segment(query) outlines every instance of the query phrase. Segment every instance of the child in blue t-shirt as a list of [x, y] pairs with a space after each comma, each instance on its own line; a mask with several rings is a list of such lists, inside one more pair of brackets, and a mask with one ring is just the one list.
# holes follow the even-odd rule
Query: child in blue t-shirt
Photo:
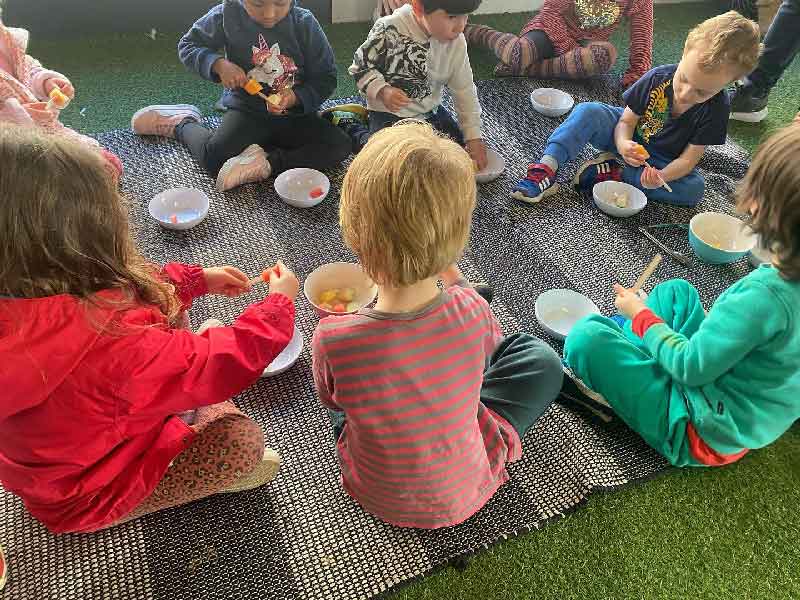
[[[179, 60], [204, 78], [225, 86], [223, 103], [228, 109], [219, 127], [213, 132], [200, 124], [200, 111], [192, 105], [156, 105], [141, 109], [132, 117], [132, 128], [136, 134], [174, 137], [188, 146], [190, 152], [217, 180], [217, 190], [225, 191], [243, 184], [264, 180], [291, 168], [302, 167], [325, 169], [339, 165], [351, 152], [351, 141], [345, 133], [317, 114], [320, 105], [336, 88], [337, 74], [333, 51], [319, 23], [310, 11], [297, 6], [295, 0], [224, 0], [196, 22], [178, 44]], [[243, 89], [250, 79], [261, 85], [260, 95], [252, 95]]]
[[[648, 72], [624, 94], [625, 109], [595, 102], [579, 104], [568, 118], [550, 137], [543, 158], [530, 166], [526, 177], [517, 184], [511, 195], [518, 200], [535, 203], [557, 191], [556, 174], [559, 167], [571, 160], [589, 143], [602, 154], [580, 166], [573, 182], [579, 190], [591, 191], [595, 183], [607, 180], [623, 181], [644, 191], [650, 200], [680, 205], [695, 206], [703, 196], [703, 180], [696, 168], [706, 146], [725, 144], [729, 114], [729, 102], [725, 87], [751, 71], [757, 63], [759, 51], [759, 31], [757, 25], [733, 10], [701, 23], [689, 33], [680, 64], [657, 67]], [[662, 185], [669, 182], [671, 193]]]

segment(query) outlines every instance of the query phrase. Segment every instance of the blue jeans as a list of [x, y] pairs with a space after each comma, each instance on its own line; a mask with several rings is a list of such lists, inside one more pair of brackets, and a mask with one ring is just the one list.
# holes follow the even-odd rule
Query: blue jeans
[[[369, 111], [369, 128], [360, 125], [348, 127], [348, 131], [353, 140], [354, 152], [359, 152], [366, 144], [371, 135], [404, 119], [392, 113], [373, 111]], [[440, 105], [429, 114], [419, 116], [420, 120], [425, 120], [438, 131], [445, 134], [461, 146], [466, 145], [459, 125], [449, 112]]]
[[[617, 153], [614, 137], [614, 129], [624, 111], [623, 107], [615, 107], [595, 102], [578, 104], [565, 122], [556, 129], [548, 140], [545, 153], [555, 158], [560, 166], [574, 159], [583, 148], [589, 143], [599, 150]], [[647, 189], [641, 185], [642, 167], [632, 167], [626, 164], [623, 169], [623, 181], [643, 191], [649, 200], [670, 204], [685, 206], [694, 206], [703, 198], [704, 181], [696, 169], [683, 178], [668, 182], [673, 192], [668, 192], [665, 188]], [[672, 161], [645, 144], [650, 156], [648, 163], [658, 169], [662, 169]]]

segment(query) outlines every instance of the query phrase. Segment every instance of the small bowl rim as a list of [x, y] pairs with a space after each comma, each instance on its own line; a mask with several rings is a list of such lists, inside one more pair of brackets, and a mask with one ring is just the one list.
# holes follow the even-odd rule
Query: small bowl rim
[[534, 315], [538, 323], [549, 333], [557, 339], [566, 339], [568, 334], [565, 335], [558, 332], [553, 328], [546, 324], [541, 314], [540, 305], [540, 298], [546, 294], [560, 292], [567, 292], [575, 295], [580, 296], [589, 301], [594, 310], [588, 313], [583, 318], [589, 314], [601, 314], [600, 308], [597, 305], [589, 296], [571, 288], [550, 288], [541, 292], [537, 297], [534, 303]]
[[[592, 196], [595, 202], [603, 205], [609, 208], [621, 211], [634, 210], [629, 216], [634, 216], [646, 208], [648, 204], [648, 199], [645, 193], [634, 186], [626, 182], [618, 181], [603, 181], [595, 184], [592, 188]], [[637, 198], [643, 198], [643, 202], [640, 207], [633, 208], [629, 207], [622, 208], [606, 201], [595, 193], [595, 188], [596, 188], [605, 184], [610, 184], [621, 185], [634, 190], [633, 196]]]
[[[184, 230], [189, 229], [201, 223], [207, 216], [209, 212], [211, 200], [207, 194], [198, 188], [186, 186], [179, 186], [162, 190], [153, 196], [148, 203], [148, 214], [159, 224], [166, 228], [174, 230]], [[153, 210], [156, 199], [169, 192], [190, 192], [199, 194], [205, 201], [198, 215], [195, 219], [181, 223], [175, 224], [169, 221], [164, 221], [154, 214]]]

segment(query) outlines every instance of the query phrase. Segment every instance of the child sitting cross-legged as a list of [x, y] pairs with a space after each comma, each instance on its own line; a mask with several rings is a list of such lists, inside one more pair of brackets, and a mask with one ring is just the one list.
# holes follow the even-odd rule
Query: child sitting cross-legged
[[0, 389], [0, 481], [5, 489], [21, 498], [29, 512], [53, 532], [89, 532], [220, 492], [232, 492], [262, 485], [275, 476], [280, 463], [277, 453], [265, 447], [262, 429], [228, 400], [257, 381], [266, 366], [282, 351], [292, 337], [298, 280], [283, 266], [271, 272], [269, 296], [248, 306], [230, 327], [207, 327], [196, 335], [183, 326], [191, 300], [207, 293], [237, 296], [251, 289], [247, 275], [232, 267], [206, 268], [172, 262], [160, 270], [137, 251], [129, 231], [128, 210], [108, 175], [100, 153], [66, 138], [15, 127], [0, 127]]
[[559, 168], [576, 157], [588, 143], [603, 153], [579, 167], [573, 182], [579, 189], [590, 192], [595, 183], [607, 180], [623, 181], [644, 191], [650, 200], [679, 205], [695, 206], [703, 196], [704, 182], [696, 168], [706, 146], [725, 144], [730, 108], [726, 87], [751, 71], [757, 63], [759, 52], [759, 31], [757, 25], [733, 10], [705, 21], [689, 32], [680, 64], [657, 67], [647, 73], [624, 93], [625, 108], [595, 102], [579, 104], [549, 138], [542, 159], [529, 166], [527, 175], [512, 191], [512, 197], [533, 204], [557, 191], [556, 175]]
[[[504, 465], [521, 457], [520, 439], [558, 395], [563, 372], [557, 354], [539, 339], [520, 333], [504, 338], [488, 304], [467, 284], [455, 264], [468, 239], [476, 195], [472, 161], [464, 150], [423, 123], [402, 123], [377, 133], [354, 160], [343, 181], [339, 218], [345, 240], [379, 288], [377, 305], [353, 315], [324, 317], [315, 331], [313, 343], [313, 375], [321, 402], [332, 411], [344, 488], [371, 514], [398, 526], [436, 528], [458, 524], [477, 512], [509, 477]], [[436, 285], [441, 277], [444, 291]]]
[[[424, 119], [466, 148], [479, 170], [487, 166], [486, 147], [481, 135], [481, 111], [463, 32], [469, 14], [478, 8], [481, 0], [412, 0], [376, 22], [364, 43], [357, 49], [349, 72], [355, 79], [358, 89], [366, 96], [368, 112], [360, 105], [342, 105], [324, 111], [323, 115], [344, 129], [352, 138], [355, 153], [361, 149], [372, 134], [404, 118]], [[452, 95], [458, 118], [457, 123], [441, 104], [443, 90], [446, 86]]]
[[615, 320], [593, 315], [575, 325], [566, 340], [565, 359], [578, 378], [593, 391], [603, 396], [618, 416], [675, 466], [715, 466], [734, 462], [750, 450], [770, 445], [800, 417], [800, 204], [800, 126], [791, 125], [774, 135], [759, 149], [739, 191], [738, 208], [752, 215], [751, 226], [774, 255], [774, 264], [761, 266], [724, 291], [706, 315], [697, 292], [686, 280], [672, 280], [656, 286], [644, 303], [636, 294], [617, 285], [615, 304], [626, 319], [621, 328]]

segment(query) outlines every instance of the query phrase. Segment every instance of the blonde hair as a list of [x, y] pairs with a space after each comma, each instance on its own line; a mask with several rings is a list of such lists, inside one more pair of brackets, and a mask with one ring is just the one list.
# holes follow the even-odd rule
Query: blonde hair
[[[180, 306], [172, 285], [159, 279], [156, 267], [138, 253], [129, 230], [127, 208], [106, 170], [103, 157], [94, 149], [59, 136], [49, 135], [30, 128], [4, 126], [0, 131], [0, 284], [0, 294], [18, 298], [32, 298], [68, 294], [85, 301], [88, 307], [106, 305], [123, 308], [144, 304], [156, 305], [173, 324], [178, 322]], [[114, 301], [98, 297], [98, 291], [117, 290]]]
[[756, 211], [751, 221], [751, 228], [761, 236], [762, 244], [773, 251], [776, 257], [776, 266], [784, 278], [790, 280], [800, 280], [800, 124], [791, 124], [773, 135], [759, 147], [739, 189], [737, 208], [744, 213], [755, 203]]
[[439, 273], [459, 258], [468, 240], [472, 214], [476, 200], [476, 188], [473, 163], [466, 151], [452, 141], [436, 133], [430, 125], [421, 122], [403, 121], [375, 134], [353, 161], [344, 178], [340, 204], [340, 223], [345, 243], [357, 254], [364, 269], [378, 284], [396, 287], [408, 286]]
[[738, 12], [732, 10], [709, 19], [699, 24], [690, 31], [685, 42], [684, 55], [691, 50], [698, 50], [701, 68], [708, 72], [727, 67], [735, 70], [737, 79], [752, 72], [757, 65], [761, 48], [759, 26], [751, 20], [744, 17]]

